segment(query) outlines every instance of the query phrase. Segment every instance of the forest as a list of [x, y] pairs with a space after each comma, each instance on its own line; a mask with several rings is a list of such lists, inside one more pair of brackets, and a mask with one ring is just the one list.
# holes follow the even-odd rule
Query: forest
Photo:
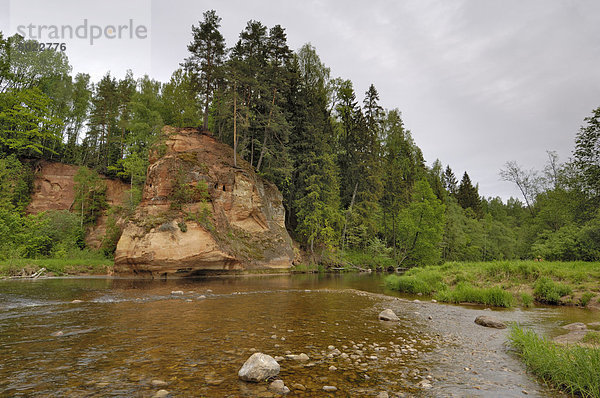
[[[128, 209], [134, 209], [140, 199], [148, 162], [148, 153], [164, 125], [210, 130], [216, 138], [234, 148], [237, 157], [250, 163], [260, 175], [276, 184], [284, 198], [287, 228], [314, 261], [326, 265], [348, 262], [376, 267], [429, 265], [452, 261], [480, 261], [522, 259], [599, 261], [600, 257], [600, 106], [567, 134], [574, 135], [574, 149], [571, 159], [561, 160], [554, 151], [548, 151], [547, 165], [540, 170], [527, 170], [509, 158], [497, 177], [515, 184], [523, 195], [517, 198], [482, 197], [467, 172], [457, 177], [450, 166], [437, 159], [428, 166], [399, 109], [382, 109], [378, 91], [372, 84], [365, 93], [356, 93], [352, 81], [334, 76], [310, 43], [295, 51], [289, 48], [285, 29], [279, 25], [270, 27], [251, 19], [240, 33], [238, 41], [229, 48], [220, 32], [221, 18], [213, 11], [207, 11], [191, 31], [188, 54], [166, 83], [129, 73], [120, 80], [108, 73], [95, 83], [86, 73], [73, 74], [65, 53], [56, 50], [39, 51], [20, 36], [4, 37], [0, 31], [0, 260], [27, 258], [61, 258], [95, 256], [84, 244], [85, 231], [100, 213], [112, 211], [103, 200], [103, 189], [98, 173], [130, 183]], [[76, 211], [49, 212], [33, 215], [25, 213], [32, 188], [34, 164], [41, 159], [81, 166], [76, 177]], [[101, 255], [111, 257], [120, 231], [114, 224], [105, 238]]]

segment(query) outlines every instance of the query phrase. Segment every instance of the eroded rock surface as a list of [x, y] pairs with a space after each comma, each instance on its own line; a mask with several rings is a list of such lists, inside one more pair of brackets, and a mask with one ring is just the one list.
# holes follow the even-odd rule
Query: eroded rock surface
[[248, 163], [238, 158], [237, 168], [233, 164], [233, 150], [228, 146], [219, 142], [207, 133], [200, 133], [194, 129], [180, 129], [164, 127], [164, 141], [151, 152], [149, 168], [142, 201], [135, 214], [125, 227], [115, 253], [115, 271], [121, 273], [131, 273], [159, 275], [175, 273], [185, 275], [206, 271], [257, 269], [286, 269], [290, 267], [294, 256], [292, 241], [285, 228], [285, 214], [281, 194], [275, 185], [259, 177]]

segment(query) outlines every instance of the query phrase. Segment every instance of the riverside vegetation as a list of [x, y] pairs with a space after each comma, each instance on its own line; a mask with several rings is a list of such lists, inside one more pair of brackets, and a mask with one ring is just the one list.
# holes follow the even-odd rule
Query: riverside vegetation
[[386, 283], [389, 288], [406, 293], [432, 295], [439, 301], [457, 303], [466, 302], [503, 307], [511, 307], [517, 303], [528, 308], [534, 301], [539, 303], [557, 305], [561, 304], [586, 306], [591, 305], [598, 306], [598, 297], [600, 282], [600, 262], [549, 262], [527, 261], [499, 261], [495, 262], [452, 262], [441, 265], [412, 268], [403, 275], [391, 275], [386, 278]]

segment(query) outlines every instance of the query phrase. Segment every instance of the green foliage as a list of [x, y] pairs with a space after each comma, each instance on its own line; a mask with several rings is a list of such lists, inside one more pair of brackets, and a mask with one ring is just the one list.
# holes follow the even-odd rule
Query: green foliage
[[99, 175], [98, 173], [85, 167], [80, 167], [74, 177], [74, 182], [75, 200], [72, 209], [80, 215], [80, 226], [94, 224], [98, 218], [107, 207], [106, 198], [106, 184]]
[[586, 125], [582, 126], [575, 139], [574, 164], [578, 171], [578, 182], [586, 194], [598, 200], [600, 197], [600, 106], [592, 111], [592, 115], [584, 119]]
[[440, 247], [444, 225], [444, 205], [436, 198], [426, 180], [418, 180], [415, 185], [411, 202], [408, 207], [402, 210], [400, 214], [398, 230], [399, 240], [398, 245], [404, 259], [412, 265], [421, 265], [434, 264], [439, 262], [441, 256]]
[[415, 294], [431, 294], [437, 292], [444, 291], [447, 287], [443, 280], [442, 274], [433, 270], [428, 269], [424, 269], [417, 271], [417, 269], [412, 269], [403, 275], [389, 275], [385, 280], [386, 286], [391, 289], [406, 293]]
[[13, 209], [17, 212], [22, 213], [29, 203], [33, 182], [33, 172], [29, 166], [20, 162], [14, 154], [3, 158], [0, 156], [0, 205], [7, 209]]
[[545, 381], [554, 385], [567, 393], [584, 397], [596, 398], [600, 397], [600, 348], [586, 348], [574, 346], [560, 346], [536, 335], [532, 330], [526, 330], [515, 325], [512, 329], [509, 338], [511, 344], [521, 357], [530, 371]]
[[534, 285], [534, 296], [536, 300], [543, 303], [554, 304], [561, 304], [561, 298], [572, 293], [572, 289], [569, 285], [557, 283], [553, 281], [549, 278], [544, 276], [539, 278]]
[[195, 182], [187, 182], [186, 171], [182, 168], [180, 168], [176, 176], [171, 197], [171, 209], [181, 209], [183, 204], [189, 204], [197, 202], [205, 203], [210, 197], [208, 193], [208, 187], [206, 182], [202, 180]]
[[111, 258], [114, 254], [119, 240], [122, 234], [122, 229], [117, 223], [115, 215], [111, 214], [107, 220], [106, 232], [102, 239], [101, 248], [103, 252], [107, 258]]
[[475, 216], [481, 217], [481, 201], [478, 192], [478, 188], [472, 185], [470, 178], [466, 172], [465, 172], [460, 183], [456, 196], [458, 202], [463, 209], [470, 209], [474, 212]]
[[528, 307], [532, 306], [533, 302], [533, 296], [527, 293], [521, 293], [520, 296], [521, 302], [524, 307]]
[[600, 332], [594, 331], [588, 331], [583, 338], [582, 341], [584, 343], [596, 346], [600, 346]]
[[435, 297], [438, 301], [445, 302], [458, 303], [467, 302], [499, 307], [512, 307], [514, 299], [513, 295], [509, 292], [504, 290], [497, 286], [489, 288], [481, 288], [475, 287], [465, 282], [460, 282], [454, 289], [450, 289], [438, 292]]
[[595, 297], [595, 294], [591, 292], [585, 292], [580, 299], [580, 304], [582, 307], [586, 307], [592, 299], [593, 298]]

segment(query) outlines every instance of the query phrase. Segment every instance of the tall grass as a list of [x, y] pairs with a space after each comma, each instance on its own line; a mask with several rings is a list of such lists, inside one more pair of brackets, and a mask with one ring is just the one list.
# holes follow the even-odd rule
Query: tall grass
[[461, 282], [452, 290], [444, 290], [437, 293], [435, 297], [438, 301], [456, 303], [467, 302], [499, 307], [512, 307], [514, 301], [514, 297], [510, 292], [503, 290], [499, 287], [483, 288], [474, 287], [467, 283]]
[[600, 398], [600, 349], [594, 348], [586, 348], [574, 346], [561, 346], [540, 337], [531, 330], [525, 330], [517, 326], [513, 326], [509, 338], [511, 343], [530, 370], [540, 378], [573, 395], [592, 398]]
[[391, 289], [406, 293], [415, 294], [419, 293], [428, 295], [438, 291], [445, 290], [448, 286], [444, 283], [442, 273], [436, 271], [413, 269], [402, 275], [391, 275], [386, 278], [385, 282], [387, 287]]

